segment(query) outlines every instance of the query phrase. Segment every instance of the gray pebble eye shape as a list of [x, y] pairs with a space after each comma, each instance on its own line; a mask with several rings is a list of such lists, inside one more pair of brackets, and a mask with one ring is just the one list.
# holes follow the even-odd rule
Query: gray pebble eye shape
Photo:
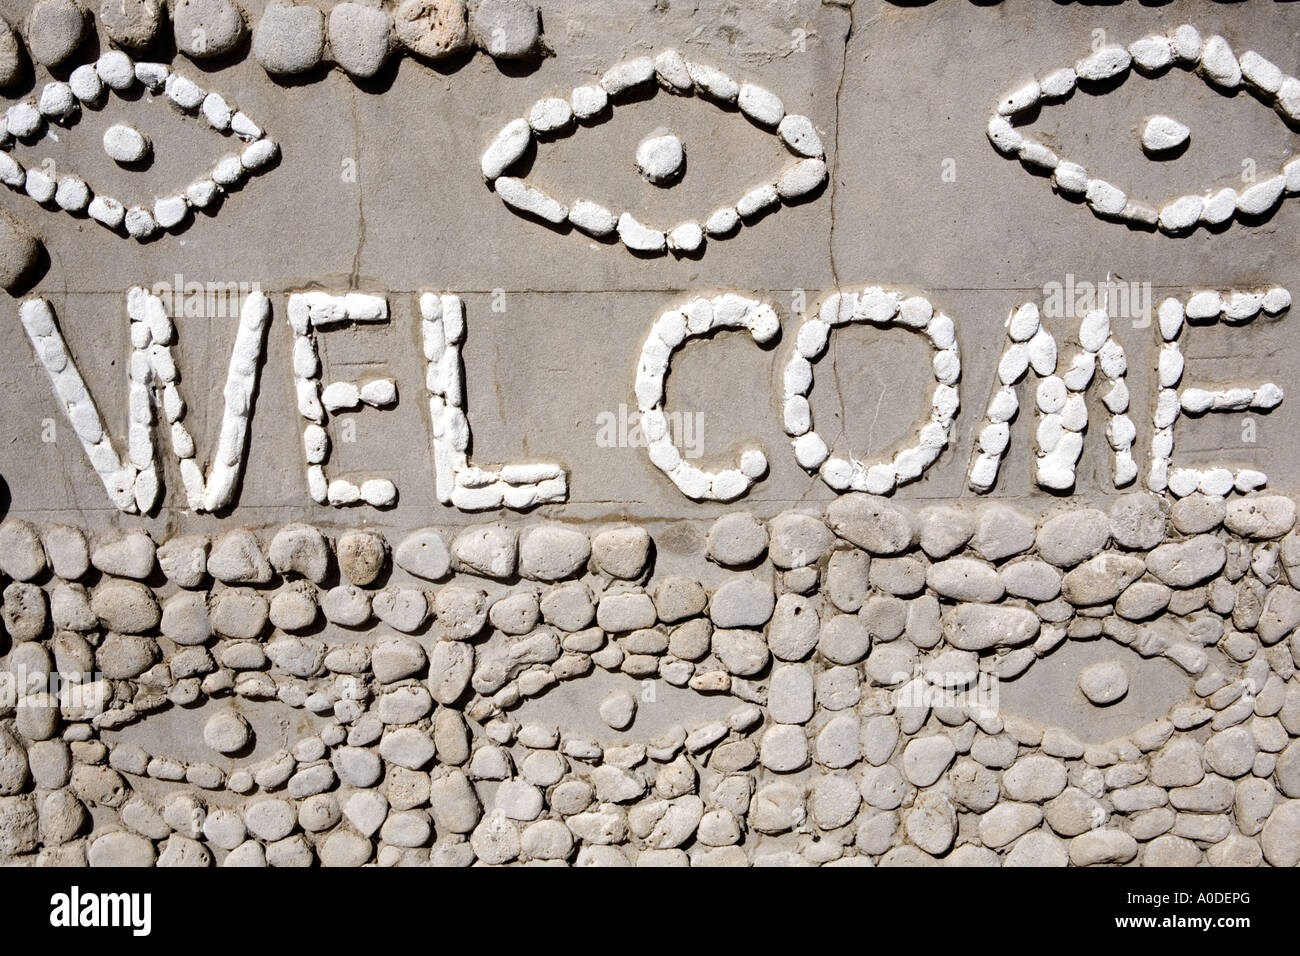
[[[999, 682], [997, 706], [1001, 714], [1027, 720], [1049, 733], [1063, 734], [1085, 746], [1104, 746], [1121, 739], [1130, 739], [1139, 729], [1156, 721], [1172, 719], [1176, 712], [1207, 706], [1196, 692], [1196, 679], [1164, 656], [1142, 657], [1133, 649], [1102, 635], [1095, 638], [1066, 638], [1013, 677]], [[1083, 662], [1073, 659], [1082, 648], [1099, 648]]]

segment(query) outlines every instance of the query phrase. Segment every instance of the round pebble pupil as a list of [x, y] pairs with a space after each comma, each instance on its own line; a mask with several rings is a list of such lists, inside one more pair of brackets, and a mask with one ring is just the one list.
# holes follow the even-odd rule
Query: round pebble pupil
[[104, 151], [119, 164], [137, 162], [147, 157], [151, 149], [150, 141], [141, 133], [133, 127], [125, 124], [115, 124], [106, 131], [103, 138]]
[[1165, 154], [1181, 148], [1187, 143], [1190, 137], [1190, 130], [1186, 125], [1168, 116], [1158, 115], [1149, 118], [1142, 126], [1141, 141], [1144, 151], [1151, 154]]
[[639, 144], [636, 153], [636, 161], [637, 167], [643, 177], [653, 184], [661, 186], [670, 185], [679, 178], [685, 161], [684, 149], [680, 140], [676, 135], [668, 133], [649, 136]]
[[1129, 676], [1125, 668], [1117, 661], [1101, 661], [1085, 668], [1080, 672], [1078, 683], [1079, 688], [1086, 698], [1095, 705], [1102, 706], [1116, 702], [1126, 695], [1129, 687]]

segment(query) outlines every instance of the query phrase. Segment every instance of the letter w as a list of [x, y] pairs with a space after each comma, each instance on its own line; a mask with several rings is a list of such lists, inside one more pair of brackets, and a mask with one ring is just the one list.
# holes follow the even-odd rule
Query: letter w
[[20, 306], [20, 320], [51, 382], [55, 394], [113, 504], [125, 513], [151, 512], [159, 498], [159, 480], [154, 443], [155, 399], [161, 405], [191, 510], [216, 511], [230, 504], [241, 471], [270, 310], [269, 302], [261, 292], [251, 293], [243, 303], [224, 390], [225, 406], [217, 452], [206, 475], [196, 461], [194, 440], [183, 422], [187, 406], [179, 390], [175, 361], [170, 348], [177, 334], [160, 298], [139, 287], [132, 287], [126, 294], [132, 349], [129, 366], [128, 400], [129, 416], [127, 458], [120, 457], [60, 331], [51, 304], [41, 297], [27, 300]]

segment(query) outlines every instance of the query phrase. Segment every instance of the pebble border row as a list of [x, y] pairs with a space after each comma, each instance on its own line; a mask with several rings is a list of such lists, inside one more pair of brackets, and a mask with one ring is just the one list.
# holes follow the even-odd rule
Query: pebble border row
[[[1140, 861], [1152, 865], [1293, 865], [1300, 857], [1300, 643], [1300, 541], [1293, 499], [1276, 495], [1168, 500], [1141, 491], [1116, 499], [1109, 513], [1077, 507], [1035, 521], [1000, 504], [908, 510], [883, 497], [850, 493], [819, 514], [791, 511], [765, 522], [734, 512], [708, 526], [704, 557], [728, 572], [711, 590], [692, 577], [655, 572], [653, 538], [641, 527], [617, 526], [592, 534], [553, 522], [462, 528], [450, 542], [436, 529], [419, 529], [391, 546], [373, 529], [325, 535], [306, 524], [280, 527], [265, 548], [247, 528], [154, 543], [139, 530], [88, 540], [77, 529], [9, 520], [0, 527], [7, 670], [68, 673], [63, 698], [0, 699], [0, 853], [18, 862], [263, 865], [560, 862], [594, 865], [898, 864], [1087, 865]], [[1189, 694], [1169, 711], [1105, 743], [1083, 743], [1066, 728], [931, 696], [1046, 666], [1067, 641], [1102, 639], [1172, 663], [1188, 675]], [[598, 669], [738, 698], [729, 715], [641, 740], [635, 735], [636, 697], [616, 690], [593, 707], [616, 736], [593, 738], [514, 715], [521, 703]], [[217, 756], [192, 762], [113, 739], [112, 732], [169, 707], [207, 701], [203, 741]], [[240, 759], [254, 731], [240, 710], [270, 701], [320, 714], [324, 726], [265, 759]], [[322, 643], [311, 631], [321, 610], [332, 623], [359, 629], [355, 641]], [[1113, 701], [1112, 670], [1078, 675], [1084, 695]], [[244, 798], [234, 810], [203, 795], [221, 789]], [[182, 783], [156, 805], [141, 790]], [[143, 582], [161, 571], [171, 583], [157, 594]], [[371, 614], [398, 633], [376, 632]]]
[[[391, 7], [352, 2], [334, 3], [329, 10], [272, 0], [263, 8], [260, 21], [252, 28], [251, 53], [268, 74], [275, 77], [307, 74], [331, 60], [357, 81], [376, 76], [394, 53], [406, 52], [422, 61], [436, 61], [462, 54], [476, 47], [497, 59], [535, 59], [541, 52], [541, 26], [538, 8], [529, 0], [478, 0], [471, 15], [464, 0], [402, 0]], [[37, 0], [20, 26], [33, 60], [48, 66], [59, 67], [80, 47], [97, 19], [109, 41], [131, 51], [146, 50], [158, 44], [168, 13], [166, 4], [155, 5], [151, 17], [147, 7], [101, 8], [94, 18], [74, 0]], [[251, 32], [244, 14], [232, 0], [190, 0], [171, 9], [174, 43], [180, 52], [198, 63], [234, 53]], [[0, 21], [9, 45], [19, 43], [19, 31]]]

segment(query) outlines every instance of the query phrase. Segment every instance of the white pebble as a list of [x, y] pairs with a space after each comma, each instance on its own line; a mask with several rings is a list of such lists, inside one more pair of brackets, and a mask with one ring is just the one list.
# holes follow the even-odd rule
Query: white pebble
[[38, 103], [38, 109], [44, 116], [59, 119], [67, 119], [75, 110], [78, 103], [69, 85], [61, 82], [55, 82], [44, 85]]
[[510, 166], [523, 155], [531, 141], [532, 131], [525, 119], [520, 118], [512, 121], [503, 127], [481, 157], [481, 168], [484, 178], [489, 181], [495, 180]]
[[646, 180], [657, 185], [663, 185], [672, 181], [678, 176], [685, 161], [685, 155], [680, 138], [669, 133], [646, 138], [638, 145], [635, 156], [637, 168]]
[[1128, 51], [1119, 46], [1107, 46], [1095, 51], [1076, 64], [1075, 70], [1079, 79], [1095, 82], [1107, 80], [1127, 70], [1132, 59]]
[[537, 189], [516, 178], [502, 176], [495, 179], [494, 188], [502, 200], [510, 207], [556, 225], [563, 223], [568, 215], [568, 211], [561, 203]]
[[646, 252], [663, 252], [666, 246], [666, 238], [663, 232], [646, 227], [625, 211], [618, 219], [617, 227], [619, 238], [629, 249]]
[[362, 385], [359, 391], [359, 396], [362, 402], [377, 407], [385, 407], [394, 404], [397, 399], [397, 391], [395, 382], [391, 379], [382, 378], [369, 381]]
[[129, 89], [135, 81], [134, 67], [130, 58], [124, 53], [118, 50], [110, 50], [99, 57], [95, 63], [94, 68], [100, 79], [113, 90], [120, 92]]
[[723, 207], [713, 212], [705, 222], [704, 227], [708, 234], [715, 237], [728, 235], [740, 225], [740, 217], [735, 207]]
[[132, 126], [119, 123], [108, 127], [103, 136], [103, 148], [110, 158], [119, 163], [129, 163], [141, 161], [150, 151], [150, 141], [141, 133]]
[[1118, 216], [1123, 212], [1127, 202], [1126, 194], [1116, 186], [1104, 180], [1097, 178], [1091, 178], [1088, 182], [1085, 194], [1089, 206], [1097, 213], [1110, 216]]
[[86, 212], [90, 217], [108, 228], [115, 230], [121, 227], [125, 217], [125, 208], [121, 203], [111, 197], [97, 196], [91, 200]]
[[359, 391], [355, 383], [343, 381], [330, 383], [321, 393], [321, 402], [328, 411], [335, 411], [356, 408], [360, 401]]
[[1190, 131], [1187, 126], [1170, 117], [1163, 115], [1157, 115], [1148, 119], [1144, 125], [1141, 136], [1141, 142], [1144, 149], [1152, 153], [1163, 153], [1183, 146], [1190, 138]]
[[605, 110], [608, 102], [608, 96], [604, 90], [597, 86], [583, 86], [573, 89], [570, 99], [573, 115], [579, 119], [589, 119], [596, 116]]
[[125, 217], [125, 224], [128, 234], [133, 238], [140, 240], [146, 239], [154, 235], [158, 230], [158, 224], [149, 210], [139, 206], [134, 206], [127, 210]]
[[164, 228], [172, 228], [182, 223], [188, 214], [188, 207], [182, 194], [156, 199], [154, 207], [154, 216], [160, 226]]
[[687, 222], [678, 225], [669, 231], [666, 236], [668, 248], [672, 250], [688, 253], [697, 251], [704, 244], [704, 236], [703, 231], [699, 224], [694, 222]]
[[178, 107], [187, 111], [196, 110], [202, 103], [206, 95], [205, 91], [192, 81], [183, 76], [173, 73], [166, 78], [165, 85], [165, 92], [169, 99]]
[[780, 98], [766, 89], [750, 83], [746, 83], [740, 87], [737, 102], [743, 114], [761, 125], [771, 127], [777, 126], [785, 114], [784, 106]]
[[1169, 66], [1173, 60], [1173, 51], [1169, 40], [1166, 36], [1150, 35], [1133, 42], [1128, 48], [1134, 63], [1139, 67], [1149, 72], [1156, 72]]
[[1211, 83], [1224, 89], [1232, 90], [1241, 85], [1242, 72], [1237, 59], [1226, 39], [1218, 35], [1213, 35], [1206, 40], [1202, 49], [1200, 59], [1200, 71]]
[[79, 213], [86, 209], [91, 199], [91, 193], [86, 183], [77, 177], [69, 176], [60, 180], [55, 195], [55, 201], [58, 206], [66, 211]]
[[552, 97], [538, 100], [533, 106], [529, 114], [528, 121], [531, 128], [538, 133], [548, 133], [563, 129], [573, 121], [574, 112], [569, 103], [565, 99]]
[[604, 237], [613, 233], [617, 226], [617, 217], [605, 207], [587, 200], [576, 200], [570, 208], [568, 214], [569, 221], [577, 228], [593, 237]]
[[103, 93], [104, 84], [93, 64], [83, 64], [72, 71], [69, 78], [69, 85], [74, 96], [83, 103], [95, 103]]
[[25, 180], [25, 190], [30, 197], [39, 203], [49, 202], [54, 196], [56, 189], [56, 183], [42, 171], [29, 169], [26, 173]]

